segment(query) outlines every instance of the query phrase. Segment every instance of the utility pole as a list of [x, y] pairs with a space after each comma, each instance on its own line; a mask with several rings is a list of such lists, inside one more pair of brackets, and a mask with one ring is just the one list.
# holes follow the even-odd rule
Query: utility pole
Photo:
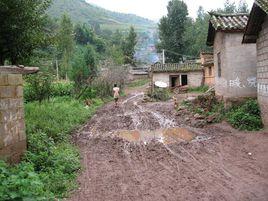
[[165, 63], [165, 50], [163, 48], [162, 52], [163, 60], [162, 59], [164, 65]]

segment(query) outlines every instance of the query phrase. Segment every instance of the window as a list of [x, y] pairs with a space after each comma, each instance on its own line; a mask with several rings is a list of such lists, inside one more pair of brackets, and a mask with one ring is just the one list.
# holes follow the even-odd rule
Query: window
[[221, 67], [221, 53], [219, 53], [221, 52], [217, 53], [217, 57], [218, 69], [218, 77], [221, 77], [221, 72], [222, 74]]
[[209, 76], [212, 76], [212, 67], [209, 67]]

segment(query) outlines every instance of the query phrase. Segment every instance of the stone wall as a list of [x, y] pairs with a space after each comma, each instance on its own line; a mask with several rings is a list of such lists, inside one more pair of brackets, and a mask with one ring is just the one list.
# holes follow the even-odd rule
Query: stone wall
[[[256, 97], [257, 95], [256, 63], [256, 44], [242, 44], [243, 33], [231, 33], [217, 32], [214, 43], [214, 54], [215, 76], [215, 87], [216, 95], [221, 96], [226, 100], [230, 100], [239, 98], [252, 97]], [[218, 53], [220, 53], [221, 63], [221, 76], [219, 76], [218, 72]]]
[[0, 74], [0, 158], [12, 163], [17, 163], [26, 149], [26, 143], [25, 124], [24, 120], [23, 97], [23, 80], [21, 74]]
[[268, 17], [266, 17], [265, 21], [263, 24], [262, 29], [259, 35], [259, 37], [257, 41], [257, 72], [258, 92], [258, 100], [261, 107], [262, 116], [265, 127], [267, 127], [268, 129]]
[[184, 75], [188, 75], [188, 86], [193, 87], [198, 87], [202, 85], [203, 83], [203, 71], [192, 71], [194, 72], [177, 73], [153, 73], [153, 82], [160, 81], [164, 82], [165, 83], [170, 87], [170, 76], [177, 76]]

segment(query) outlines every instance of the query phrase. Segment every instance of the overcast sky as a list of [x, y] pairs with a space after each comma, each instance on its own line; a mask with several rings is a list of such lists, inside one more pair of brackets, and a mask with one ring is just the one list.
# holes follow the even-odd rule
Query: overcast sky
[[[92, 3], [109, 10], [126, 13], [130, 13], [134, 14], [154, 20], [158, 20], [164, 15], [166, 15], [167, 11], [166, 12], [166, 7], [169, 1], [170, 0], [86, 0], [87, 2]], [[211, 9], [215, 9], [221, 7], [223, 7], [225, 0], [184, 0], [186, 3], [188, 7], [188, 11], [191, 17], [196, 17], [196, 13], [198, 9], [199, 6], [202, 5], [206, 11], [210, 11]], [[249, 6], [249, 8], [251, 8], [254, 0], [246, 0]], [[234, 0], [238, 5], [239, 1], [240, 0]]]

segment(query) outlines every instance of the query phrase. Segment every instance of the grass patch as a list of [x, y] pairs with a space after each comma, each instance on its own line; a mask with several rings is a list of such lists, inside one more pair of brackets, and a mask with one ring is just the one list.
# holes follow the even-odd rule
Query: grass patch
[[69, 97], [63, 97], [59, 98], [53, 98], [50, 102], [45, 101], [40, 104], [36, 102], [29, 103], [25, 105], [26, 130], [28, 143], [28, 150], [24, 158], [23, 162], [18, 165], [13, 167], [9, 166], [0, 160], [0, 177], [2, 184], [0, 187], [0, 197], [4, 200], [55, 200], [55, 198], [62, 198], [68, 195], [68, 192], [76, 187], [75, 179], [80, 168], [80, 162], [79, 153], [76, 147], [70, 143], [70, 132], [83, 123], [104, 103], [101, 100], [95, 99], [91, 107], [85, 107], [84, 104]]
[[188, 92], [198, 92], [202, 93], [206, 92], [209, 88], [209, 86], [203, 85], [205, 86], [196, 87], [192, 87], [188, 88]]
[[261, 130], [263, 127], [260, 109], [257, 100], [251, 99], [250, 99], [238, 106], [235, 106], [231, 108], [227, 115], [227, 121], [234, 127], [240, 130], [254, 131]]
[[150, 80], [148, 79], [138, 79], [136, 80], [135, 80], [128, 84], [127, 86], [130, 88], [138, 87], [143, 86], [148, 83], [149, 83]]

